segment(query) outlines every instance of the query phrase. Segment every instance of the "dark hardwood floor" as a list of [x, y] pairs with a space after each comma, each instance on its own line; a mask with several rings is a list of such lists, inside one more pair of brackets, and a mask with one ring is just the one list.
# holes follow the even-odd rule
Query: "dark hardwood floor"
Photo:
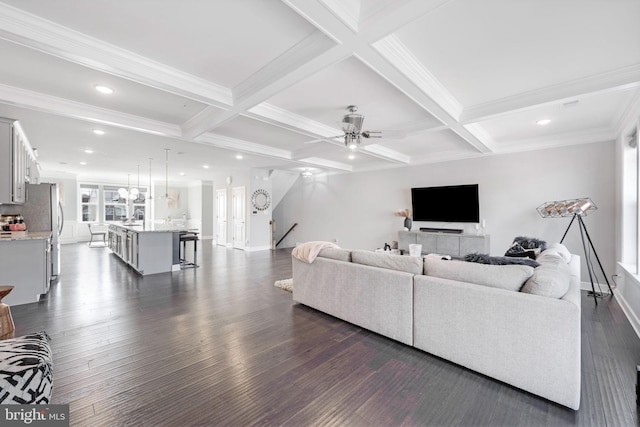
[[614, 299], [604, 299], [597, 307], [583, 294], [583, 367], [581, 409], [575, 412], [420, 351], [385, 338], [293, 302], [290, 294], [273, 286], [275, 280], [291, 277], [290, 249], [249, 253], [213, 246], [206, 240], [198, 250], [201, 268], [141, 277], [126, 267], [107, 249], [91, 249], [85, 244], [63, 245], [61, 278], [40, 303], [11, 307], [18, 335], [45, 329], [51, 337], [54, 356], [54, 403], [70, 403], [71, 425], [92, 426], [138, 425], [153, 426], [221, 425], [226, 426], [265, 425], [307, 426], [312, 425], [363, 426], [425, 425], [434, 426], [638, 426], [638, 412], [635, 399], [635, 367], [640, 361], [640, 342]]

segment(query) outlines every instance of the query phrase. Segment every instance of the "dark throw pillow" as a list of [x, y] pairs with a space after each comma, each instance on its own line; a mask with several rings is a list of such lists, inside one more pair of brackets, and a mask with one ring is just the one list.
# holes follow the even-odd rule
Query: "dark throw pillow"
[[534, 249], [538, 248], [543, 252], [546, 248], [546, 241], [541, 240], [536, 238], [532, 238], [524, 236], [519, 236], [514, 239], [514, 243], [518, 243], [525, 249]]
[[540, 264], [534, 260], [528, 258], [508, 257], [500, 257], [490, 256], [486, 254], [473, 253], [465, 255], [464, 260], [468, 262], [472, 262], [484, 264], [495, 265], [525, 265], [530, 266], [534, 268], [538, 267]]
[[532, 250], [528, 250], [524, 248], [518, 243], [514, 242], [510, 248], [505, 252], [504, 256], [509, 257], [527, 257], [534, 260], [536, 259], [536, 251]]

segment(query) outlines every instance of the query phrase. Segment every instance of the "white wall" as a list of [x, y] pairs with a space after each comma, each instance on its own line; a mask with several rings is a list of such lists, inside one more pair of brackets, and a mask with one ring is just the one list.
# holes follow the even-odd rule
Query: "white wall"
[[[384, 171], [324, 176], [300, 179], [280, 203], [273, 216], [285, 229], [295, 222], [300, 224], [279, 247], [292, 247], [296, 242], [336, 239], [339, 245], [346, 248], [376, 249], [397, 238], [397, 231], [402, 228], [403, 218], [394, 216], [394, 211], [411, 207], [410, 188], [417, 187], [479, 183], [480, 217], [486, 219], [486, 234], [490, 235], [491, 255], [503, 255], [516, 235], [536, 237], [552, 242], [559, 241], [571, 219], [541, 219], [535, 208], [546, 201], [591, 196], [599, 210], [583, 218], [608, 276], [614, 273], [615, 190], [614, 185], [614, 141], [513, 154], [487, 156], [481, 158], [400, 168]], [[583, 254], [579, 230], [575, 224], [564, 242], [573, 253]], [[425, 226], [452, 228], [463, 228], [468, 232], [475, 232], [474, 224], [422, 223], [415, 222], [413, 229]], [[588, 275], [583, 261], [583, 281], [588, 280]]]
[[189, 191], [188, 187], [173, 186], [168, 188], [168, 193], [173, 194], [172, 191], [177, 191], [178, 196], [177, 207], [173, 208], [168, 207], [167, 199], [165, 197], [165, 186], [156, 184], [154, 187], [153, 201], [154, 207], [154, 220], [159, 221], [164, 220], [170, 217], [173, 219], [182, 219], [184, 215], [189, 215]]
[[250, 186], [247, 190], [247, 203], [249, 212], [248, 217], [248, 250], [266, 250], [271, 248], [271, 223], [273, 205], [271, 204], [268, 209], [261, 211], [255, 210], [251, 203], [253, 192], [259, 189], [266, 190], [273, 199], [272, 183], [270, 177], [269, 171], [265, 169], [252, 169], [250, 172], [251, 177]]

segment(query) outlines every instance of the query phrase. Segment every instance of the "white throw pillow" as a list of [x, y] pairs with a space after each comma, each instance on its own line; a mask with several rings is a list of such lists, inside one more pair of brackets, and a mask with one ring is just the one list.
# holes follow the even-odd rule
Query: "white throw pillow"
[[554, 298], [562, 298], [567, 292], [569, 288], [571, 279], [571, 275], [569, 266], [563, 260], [560, 256], [549, 256], [547, 260], [534, 270], [533, 275], [527, 281], [522, 288], [521, 292]]
[[563, 259], [565, 263], [569, 263], [571, 259], [571, 254], [567, 248], [563, 244], [557, 243], [552, 243], [547, 245], [547, 249], [540, 254], [540, 256], [541, 256], [547, 252], [554, 252], [560, 255]]

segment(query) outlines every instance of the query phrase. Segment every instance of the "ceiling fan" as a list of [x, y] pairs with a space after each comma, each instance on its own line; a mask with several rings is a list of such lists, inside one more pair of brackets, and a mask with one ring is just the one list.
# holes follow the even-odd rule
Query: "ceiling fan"
[[[355, 113], [359, 110], [356, 105], [350, 105], [347, 107], [348, 113], [344, 115], [340, 125], [344, 133], [345, 134], [332, 136], [311, 141], [305, 143], [313, 143], [321, 141], [329, 141], [338, 138], [343, 138], [345, 146], [355, 151], [362, 143], [363, 139], [378, 138], [383, 138], [382, 131], [362, 130], [362, 126], [364, 121], [364, 115]], [[395, 131], [384, 131], [386, 136], [388, 135], [396, 138], [400, 138], [404, 137], [404, 133]]]

